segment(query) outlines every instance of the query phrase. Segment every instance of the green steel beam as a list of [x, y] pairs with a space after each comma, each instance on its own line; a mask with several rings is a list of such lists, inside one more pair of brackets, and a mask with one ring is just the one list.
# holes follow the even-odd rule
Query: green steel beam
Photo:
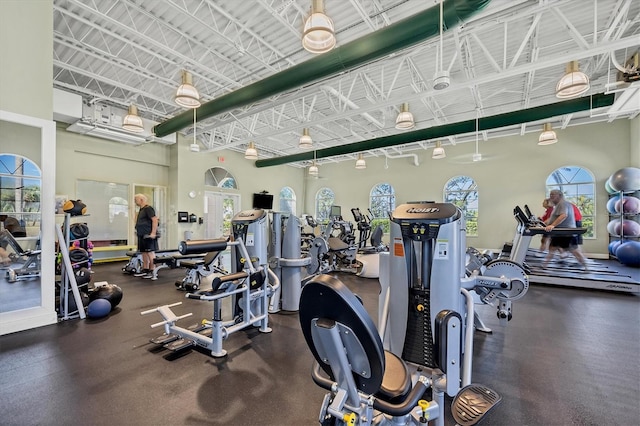
[[[203, 104], [196, 111], [196, 120], [201, 121], [216, 115], [322, 79], [348, 70], [416, 44], [438, 34], [440, 26], [440, 9], [438, 5], [353, 41], [280, 72]], [[460, 23], [485, 7], [491, 0], [443, 0], [443, 21], [444, 29], [450, 28]], [[152, 132], [159, 138], [178, 131], [193, 124], [194, 114], [189, 110], [156, 125]]]
[[[260, 160], [255, 161], [256, 167], [267, 167], [285, 164], [343, 155], [378, 149], [461, 134], [472, 133], [476, 131], [476, 119], [453, 123], [364, 141], [286, 156]], [[552, 104], [486, 117], [478, 118], [478, 130], [482, 131], [546, 119], [558, 116], [612, 105], [615, 98], [613, 94], [596, 94], [591, 96], [583, 97]]]

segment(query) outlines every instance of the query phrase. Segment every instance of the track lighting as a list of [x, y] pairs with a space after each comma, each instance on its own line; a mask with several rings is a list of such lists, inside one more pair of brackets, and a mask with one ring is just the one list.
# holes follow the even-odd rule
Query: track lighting
[[184, 70], [182, 72], [182, 84], [178, 88], [174, 100], [177, 104], [183, 107], [190, 108], [195, 108], [200, 107], [201, 103], [199, 94], [197, 89], [193, 86], [192, 81], [192, 76], [188, 71]]
[[399, 130], [408, 130], [414, 128], [415, 124], [413, 114], [409, 110], [409, 103], [403, 103], [401, 108], [401, 112], [397, 116], [395, 128]]
[[543, 128], [543, 132], [539, 136], [538, 145], [548, 145], [553, 144], [557, 142], [557, 137], [556, 133], [552, 129], [551, 123], [545, 123]]
[[305, 49], [312, 53], [322, 53], [332, 50], [336, 43], [335, 32], [333, 22], [324, 12], [323, 0], [312, 0], [312, 12], [305, 22], [303, 33], [302, 44]]
[[245, 152], [245, 159], [252, 160], [257, 160], [258, 158], [258, 153], [254, 142], [252, 141], [253, 142], [249, 142], [248, 146]]
[[123, 122], [122, 129], [132, 132], [139, 133], [144, 131], [144, 127], [142, 119], [138, 115], [137, 107], [133, 104], [131, 104], [128, 109], [128, 114], [124, 117]]

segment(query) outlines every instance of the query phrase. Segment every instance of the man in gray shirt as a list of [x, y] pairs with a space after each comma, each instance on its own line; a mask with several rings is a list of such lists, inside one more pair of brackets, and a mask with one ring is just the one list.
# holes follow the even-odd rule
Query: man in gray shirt
[[[545, 228], [548, 233], [555, 228], [576, 228], [576, 224], [573, 207], [569, 202], [564, 199], [564, 195], [561, 190], [554, 189], [550, 191], [549, 199], [555, 206]], [[568, 251], [573, 254], [583, 267], [587, 269], [586, 259], [580, 250], [578, 243], [577, 235], [561, 236], [555, 236], [551, 234], [549, 251], [542, 266], [547, 267], [548, 263], [553, 257], [556, 251]]]

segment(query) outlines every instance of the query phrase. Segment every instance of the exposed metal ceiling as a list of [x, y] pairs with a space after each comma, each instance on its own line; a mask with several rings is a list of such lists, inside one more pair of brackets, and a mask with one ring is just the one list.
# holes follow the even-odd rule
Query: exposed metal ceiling
[[[261, 159], [301, 153], [297, 143], [304, 127], [309, 128], [316, 150], [398, 134], [394, 122], [402, 104], [407, 101], [420, 129], [556, 103], [555, 86], [569, 60], [578, 60], [582, 71], [591, 77], [591, 94], [630, 90], [627, 84], [619, 84], [615, 62], [623, 66], [640, 48], [640, 0], [492, 0], [487, 7], [464, 23], [416, 45], [373, 62], [198, 122], [196, 132], [203, 153], [228, 149], [244, 152], [249, 141], [255, 141]], [[133, 101], [144, 118], [162, 122], [185, 111], [172, 101], [184, 68], [190, 71], [204, 103], [311, 59], [313, 55], [301, 47], [301, 31], [312, 0], [54, 0], [54, 87], [81, 94], [88, 103], [100, 102], [125, 108]], [[438, 7], [438, 0], [325, 0], [325, 12], [334, 20], [338, 47], [431, 7]], [[601, 110], [564, 115], [550, 120], [556, 128], [596, 121], [633, 118], [640, 114], [640, 102], [633, 101], [613, 115]], [[435, 146], [435, 140], [428, 140], [365, 152], [365, 156], [403, 153]], [[482, 132], [484, 138], [541, 131], [541, 121]], [[450, 71], [451, 85], [442, 91], [433, 89], [440, 48], [443, 53], [442, 68]], [[449, 136], [444, 145], [474, 140], [475, 134]], [[335, 156], [323, 161], [355, 160], [356, 154]], [[192, 135], [193, 125], [182, 131]]]

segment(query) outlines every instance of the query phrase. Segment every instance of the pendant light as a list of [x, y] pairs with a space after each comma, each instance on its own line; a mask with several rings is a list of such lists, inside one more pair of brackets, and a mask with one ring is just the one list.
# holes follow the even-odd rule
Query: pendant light
[[556, 97], [560, 99], [569, 99], [580, 95], [589, 90], [590, 86], [589, 77], [584, 73], [579, 70], [578, 61], [572, 61], [567, 64], [565, 74], [558, 82], [556, 88]]
[[128, 109], [128, 114], [124, 117], [123, 122], [122, 128], [127, 131], [139, 133], [144, 131], [144, 127], [142, 119], [138, 115], [137, 107], [133, 104], [131, 104]]
[[258, 154], [257, 150], [253, 141], [252, 141], [250, 142], [249, 142], [248, 146], [245, 152], [245, 159], [252, 160], [257, 160], [258, 158]]
[[312, 144], [313, 142], [311, 136], [310, 138], [309, 129], [307, 128], [303, 128], [303, 133], [299, 140], [299, 145], [297, 146], [301, 149], [310, 149], [312, 148]]
[[543, 132], [539, 135], [538, 145], [548, 145], [553, 144], [557, 142], [557, 137], [556, 133], [552, 129], [551, 123], [545, 123], [543, 128]]
[[358, 169], [366, 169], [366, 162], [364, 158], [362, 153], [359, 153], [358, 156], [357, 160], [355, 164], [355, 168]]
[[476, 124], [475, 151], [472, 158], [473, 162], [478, 162], [482, 160], [482, 155], [479, 151], [478, 143], [480, 142], [478, 141], [479, 135], [479, 112], [477, 108], [476, 111]]
[[437, 68], [433, 83], [433, 88], [436, 90], [441, 90], [445, 89], [449, 86], [450, 82], [450, 78], [449, 71], [443, 69], [443, 64], [444, 60], [443, 55], [443, 25], [444, 27], [443, 18], [443, 1], [445, 0], [440, 0], [440, 33], [439, 54], [437, 57]]
[[201, 106], [200, 98], [198, 90], [193, 86], [191, 74], [188, 71], [184, 70], [182, 72], [182, 84], [178, 88], [174, 100], [177, 104], [183, 107], [190, 108], [196, 108]]
[[193, 142], [190, 146], [190, 151], [193, 152], [199, 152], [200, 148], [197, 142], [196, 137], [196, 110], [194, 107], [193, 112], [194, 121], [193, 132]]
[[399, 130], [409, 130], [415, 127], [415, 124], [413, 114], [409, 110], [409, 103], [403, 103], [400, 112], [397, 117], [396, 122], [395, 128]]
[[312, 176], [317, 176], [319, 173], [319, 169], [316, 163], [316, 153], [314, 150], [314, 158], [312, 164], [309, 168], [308, 170], [308, 174]]
[[302, 42], [303, 48], [312, 53], [323, 53], [332, 50], [336, 43], [333, 21], [324, 12], [323, 0], [312, 0], [312, 12], [305, 22], [303, 33]]
[[436, 141], [436, 146], [433, 151], [432, 155], [432, 159], [441, 159], [446, 157], [445, 149], [442, 146], [442, 145], [441, 141]]

